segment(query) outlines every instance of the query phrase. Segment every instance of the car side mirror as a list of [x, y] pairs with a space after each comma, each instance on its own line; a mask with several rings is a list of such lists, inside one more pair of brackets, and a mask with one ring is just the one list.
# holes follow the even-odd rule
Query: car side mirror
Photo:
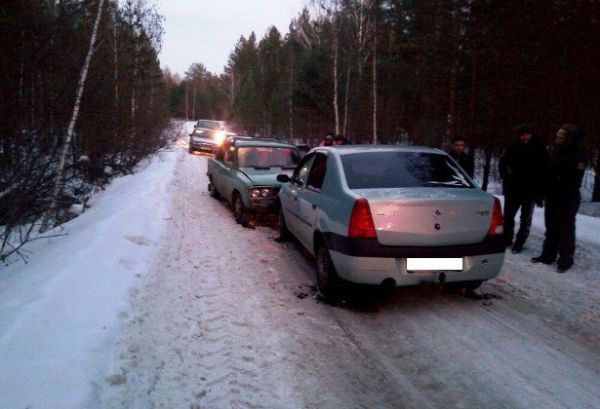
[[281, 174], [277, 175], [277, 181], [282, 183], [286, 183], [290, 181], [290, 177], [286, 174]]

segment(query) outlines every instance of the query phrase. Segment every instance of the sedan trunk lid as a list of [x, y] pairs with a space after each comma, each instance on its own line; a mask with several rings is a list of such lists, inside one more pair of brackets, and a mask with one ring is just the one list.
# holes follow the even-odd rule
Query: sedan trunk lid
[[421, 187], [417, 188], [375, 189], [358, 189], [354, 192], [368, 199], [379, 242], [383, 245], [404, 246], [445, 246], [477, 243], [483, 241], [489, 231], [493, 210], [493, 197], [477, 189], [467, 188]]

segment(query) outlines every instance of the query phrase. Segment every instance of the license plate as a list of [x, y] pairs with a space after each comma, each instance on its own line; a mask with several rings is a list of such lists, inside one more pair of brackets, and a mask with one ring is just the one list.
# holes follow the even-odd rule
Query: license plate
[[407, 270], [412, 271], [463, 271], [463, 258], [407, 258]]

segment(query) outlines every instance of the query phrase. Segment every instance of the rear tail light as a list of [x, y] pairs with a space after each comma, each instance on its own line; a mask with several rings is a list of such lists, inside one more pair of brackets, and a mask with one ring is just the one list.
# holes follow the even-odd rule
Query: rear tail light
[[369, 204], [366, 198], [360, 198], [355, 202], [350, 219], [348, 231], [348, 237], [352, 238], [371, 239], [375, 239], [377, 236]]
[[503, 219], [502, 210], [500, 202], [498, 198], [494, 198], [494, 205], [491, 223], [488, 233], [489, 236], [503, 235]]

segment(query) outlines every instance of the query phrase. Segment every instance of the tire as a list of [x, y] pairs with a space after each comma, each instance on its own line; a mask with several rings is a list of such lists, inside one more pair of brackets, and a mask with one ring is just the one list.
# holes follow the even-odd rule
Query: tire
[[278, 216], [278, 231], [279, 235], [278, 239], [281, 241], [290, 241], [292, 237], [291, 233], [288, 229], [282, 207], [280, 205]]
[[449, 283], [448, 282], [449, 288], [457, 290], [461, 290], [463, 289], [467, 291], [473, 291], [479, 288], [483, 282], [482, 280], [474, 280], [472, 281], [457, 282]]
[[210, 196], [215, 199], [220, 199], [220, 195], [219, 193], [212, 182], [209, 182], [208, 187], [208, 191]]
[[472, 281], [468, 281], [460, 283], [458, 283], [460, 287], [461, 287], [468, 291], [472, 291], [477, 289], [482, 285], [483, 281], [481, 280], [476, 280]]
[[247, 227], [249, 223], [249, 212], [244, 206], [243, 202], [238, 192], [234, 193], [233, 201], [232, 205], [234, 213], [234, 218], [236, 222], [244, 227]]
[[333, 297], [337, 294], [338, 286], [338, 278], [328, 250], [325, 244], [320, 244], [316, 251], [317, 277], [317, 286], [322, 295], [327, 298]]

